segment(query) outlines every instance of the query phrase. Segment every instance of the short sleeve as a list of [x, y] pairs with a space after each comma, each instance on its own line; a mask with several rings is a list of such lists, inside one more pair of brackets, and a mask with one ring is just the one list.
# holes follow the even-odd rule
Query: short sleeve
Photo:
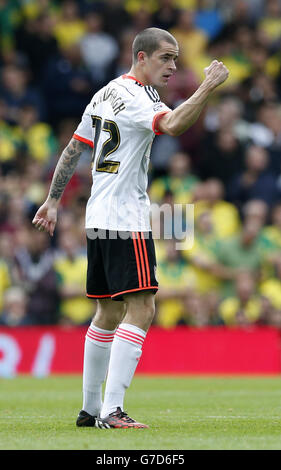
[[93, 147], [92, 121], [90, 113], [90, 103], [86, 108], [82, 116], [82, 118], [80, 122], [73, 135], [73, 139], [74, 138], [87, 144], [91, 147]]
[[158, 129], [158, 125], [159, 121], [163, 115], [167, 113], [172, 111], [165, 103], [161, 102], [158, 92], [154, 88], [150, 86], [144, 86], [136, 99], [132, 104], [132, 122], [134, 126], [139, 129], [144, 129], [152, 131], [157, 135], [162, 134]]

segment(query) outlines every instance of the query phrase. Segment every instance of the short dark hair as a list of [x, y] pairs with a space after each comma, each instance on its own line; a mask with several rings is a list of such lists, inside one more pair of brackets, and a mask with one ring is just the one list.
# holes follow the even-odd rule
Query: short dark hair
[[160, 47], [160, 42], [165, 41], [170, 43], [174, 45], [178, 45], [176, 39], [167, 31], [159, 28], [151, 27], [152, 28], [147, 28], [142, 31], [138, 33], [133, 42], [132, 48], [133, 56], [133, 62], [136, 63], [137, 59], [138, 52], [143, 51], [149, 56], [156, 50]]

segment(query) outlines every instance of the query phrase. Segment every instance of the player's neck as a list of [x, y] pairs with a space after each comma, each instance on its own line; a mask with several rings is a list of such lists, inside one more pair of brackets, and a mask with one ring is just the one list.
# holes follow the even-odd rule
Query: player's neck
[[133, 77], [141, 83], [141, 84], [146, 85], [151, 85], [142, 70], [138, 67], [133, 65], [130, 70], [126, 75]]

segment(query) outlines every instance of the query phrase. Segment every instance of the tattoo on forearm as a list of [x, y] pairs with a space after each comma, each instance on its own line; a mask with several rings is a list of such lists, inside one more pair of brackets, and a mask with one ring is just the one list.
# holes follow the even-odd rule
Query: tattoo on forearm
[[52, 181], [49, 194], [51, 198], [58, 200], [61, 196], [67, 184], [73, 175], [77, 165], [79, 159], [83, 151], [88, 148], [88, 145], [73, 138], [68, 145], [63, 151], [59, 160], [56, 167], [54, 175]]

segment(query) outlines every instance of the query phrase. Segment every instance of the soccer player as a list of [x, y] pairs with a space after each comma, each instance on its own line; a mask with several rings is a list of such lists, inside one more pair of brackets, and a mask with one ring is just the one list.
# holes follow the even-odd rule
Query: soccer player
[[[142, 352], [142, 346], [154, 315], [154, 298], [158, 285], [155, 275], [156, 264], [154, 247], [149, 220], [149, 201], [146, 191], [150, 150], [155, 134], [178, 136], [183, 133], [195, 122], [212, 92], [227, 79], [229, 72], [222, 62], [214, 61], [205, 70], [205, 79], [193, 95], [174, 110], [169, 109], [160, 99], [156, 88], [166, 86], [171, 76], [175, 73], [179, 47], [174, 37], [166, 31], [156, 28], [147, 28], [135, 37], [132, 48], [132, 67], [128, 73], [112, 80], [95, 94], [85, 110], [80, 123], [58, 161], [47, 198], [34, 217], [33, 223], [37, 229], [46, 231], [52, 236], [55, 228], [59, 203], [64, 190], [74, 172], [81, 153], [89, 146], [93, 148], [92, 167], [93, 184], [86, 209], [86, 227], [88, 260], [87, 283], [87, 297], [97, 300], [97, 311], [87, 332], [85, 340], [83, 374], [83, 405], [76, 422], [77, 426], [94, 426], [104, 428], [147, 428], [148, 426], [129, 417], [123, 408], [125, 392], [130, 384]], [[102, 401], [102, 385], [106, 379], [105, 395]]]

